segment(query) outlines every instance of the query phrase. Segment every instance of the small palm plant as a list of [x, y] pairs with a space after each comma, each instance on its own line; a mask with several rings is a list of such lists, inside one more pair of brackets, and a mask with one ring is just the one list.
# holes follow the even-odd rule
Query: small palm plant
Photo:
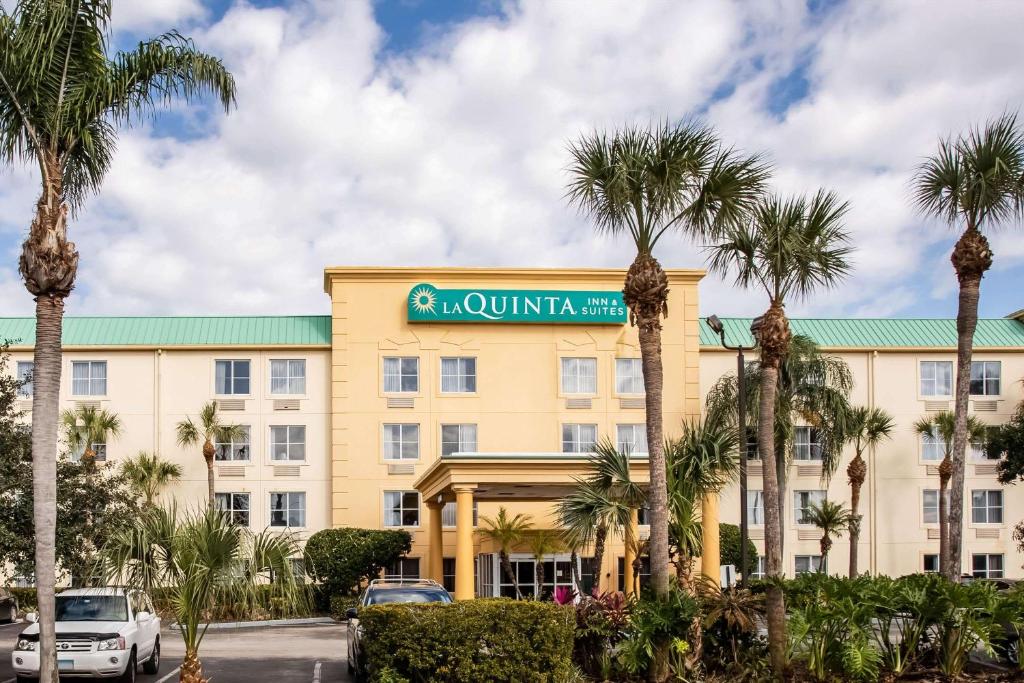
[[564, 547], [559, 534], [551, 530], [541, 529], [530, 533], [526, 539], [527, 545], [534, 558], [536, 566], [536, 580], [537, 586], [536, 599], [544, 598], [545, 572], [544, 565], [546, 556], [558, 552]]
[[120, 436], [122, 427], [120, 419], [116, 413], [90, 406], [84, 406], [74, 410], [65, 410], [61, 416], [61, 421], [66, 430], [68, 445], [73, 453], [81, 453], [81, 461], [88, 471], [95, 471], [96, 454], [95, 446], [101, 444], [105, 445], [108, 439]]
[[529, 515], [520, 514], [511, 517], [505, 507], [501, 506], [496, 518], [481, 517], [482, 526], [479, 530], [484, 537], [489, 539], [498, 546], [500, 563], [508, 581], [513, 585], [517, 599], [522, 599], [522, 595], [515, 571], [512, 566], [509, 555], [512, 549], [523, 541], [528, 531], [532, 530], [532, 522]]
[[181, 466], [144, 451], [139, 451], [135, 457], [125, 460], [122, 464], [122, 471], [129, 483], [144, 500], [144, 508], [152, 508], [155, 504], [155, 499], [163, 488], [180, 479], [183, 473]]
[[847, 468], [847, 474], [851, 489], [850, 560], [849, 577], [858, 576], [858, 549], [862, 517], [858, 512], [861, 489], [866, 480], [867, 472], [867, 464], [863, 457], [864, 452], [875, 447], [884, 440], [890, 438], [895, 425], [895, 419], [881, 408], [858, 406], [850, 409], [846, 417], [846, 438], [853, 443], [855, 454]]
[[820, 540], [821, 566], [822, 573], [828, 574], [828, 555], [833, 545], [833, 537], [838, 538], [842, 533], [850, 528], [852, 517], [850, 511], [843, 508], [841, 504], [826, 500], [824, 500], [819, 504], [811, 503], [806, 513], [806, 521], [822, 531], [822, 536]]
[[202, 453], [207, 467], [209, 505], [212, 509], [215, 505], [215, 485], [214, 464], [216, 452], [215, 442], [229, 442], [243, 437], [245, 433], [242, 426], [222, 422], [215, 401], [209, 401], [201, 409], [196, 423], [189, 417], [176, 425], [178, 446], [189, 447], [202, 443]]

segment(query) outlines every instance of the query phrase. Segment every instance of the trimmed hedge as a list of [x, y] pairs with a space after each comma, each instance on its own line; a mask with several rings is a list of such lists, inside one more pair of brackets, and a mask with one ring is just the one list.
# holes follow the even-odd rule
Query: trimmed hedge
[[329, 612], [331, 617], [338, 621], [347, 621], [347, 609], [356, 607], [359, 601], [359, 596], [347, 595], [335, 595], [330, 598]]
[[397, 604], [368, 607], [360, 611], [359, 622], [362, 629], [362, 665], [372, 680], [404, 680], [418, 683], [457, 681], [557, 682], [568, 679], [571, 670], [575, 623], [574, 609], [552, 603], [495, 598], [459, 602], [451, 604]]
[[353, 528], [323, 529], [310, 537], [305, 546], [306, 572], [320, 585], [323, 602], [336, 595], [355, 594], [362, 582], [378, 577], [380, 572], [410, 551], [412, 539], [407, 530], [377, 530]]

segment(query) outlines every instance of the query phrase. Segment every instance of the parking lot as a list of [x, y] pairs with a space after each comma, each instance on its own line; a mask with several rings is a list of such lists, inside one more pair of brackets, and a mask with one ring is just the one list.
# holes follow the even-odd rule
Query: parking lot
[[[199, 649], [205, 676], [219, 683], [246, 683], [254, 681], [272, 681], [286, 683], [332, 683], [349, 680], [346, 669], [346, 625], [330, 624], [228, 631], [209, 631]], [[137, 680], [149, 683], [170, 683], [178, 680], [178, 670], [184, 651], [181, 639], [175, 632], [165, 629], [162, 635], [162, 661], [160, 673], [151, 676], [139, 673]], [[0, 683], [13, 683], [14, 677], [10, 657], [18, 633], [24, 628], [24, 624], [0, 624]]]

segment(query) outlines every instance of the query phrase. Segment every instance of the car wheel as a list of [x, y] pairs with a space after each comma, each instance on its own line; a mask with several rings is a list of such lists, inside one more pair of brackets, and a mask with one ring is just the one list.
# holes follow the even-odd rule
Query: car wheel
[[133, 649], [129, 657], [125, 670], [120, 679], [121, 683], [135, 683], [137, 666], [136, 651]]
[[160, 662], [160, 641], [158, 637], [155, 643], [153, 651], [149, 659], [143, 663], [143, 671], [147, 674], [156, 674], [159, 672]]

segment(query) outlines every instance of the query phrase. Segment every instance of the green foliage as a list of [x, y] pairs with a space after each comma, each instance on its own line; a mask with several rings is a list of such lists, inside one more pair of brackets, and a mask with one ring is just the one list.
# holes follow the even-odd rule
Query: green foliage
[[448, 604], [399, 604], [371, 606], [359, 612], [365, 669], [374, 681], [405, 680], [428, 682], [527, 681], [563, 681], [571, 674], [574, 624], [572, 608], [543, 602], [500, 599], [482, 599]]
[[1015, 482], [1024, 482], [1024, 403], [1017, 410], [1012, 418], [1004, 424], [990, 429], [987, 435], [986, 444], [987, 455], [992, 458], [999, 458], [999, 481], [1004, 484], [1011, 484]]
[[20, 612], [25, 613], [37, 610], [37, 594], [35, 588], [7, 588], [17, 600]]
[[747, 537], [747, 566], [744, 572], [742, 567], [741, 544], [741, 533], [740, 526], [721, 522], [719, 529], [720, 552], [722, 565], [734, 565], [741, 574], [748, 575], [756, 570], [758, 553], [755, 544]]
[[622, 644], [620, 655], [622, 664], [629, 672], [636, 673], [646, 671], [651, 664], [656, 650], [666, 645], [670, 646], [670, 668], [678, 673], [682, 672], [683, 665], [681, 659], [689, 647], [685, 639], [690, 632], [691, 626], [698, 613], [698, 603], [691, 595], [674, 584], [663, 598], [647, 591], [632, 607], [628, 635]]
[[354, 595], [335, 595], [330, 597], [329, 602], [329, 611], [332, 618], [338, 621], [344, 621], [348, 619], [347, 614], [347, 610], [357, 606], [359, 598]]
[[320, 583], [321, 589], [326, 596], [355, 594], [362, 582], [378, 577], [381, 571], [410, 551], [412, 541], [410, 533], [405, 530], [376, 530], [353, 528], [324, 529], [312, 535], [305, 545], [306, 571], [313, 580]]
[[606, 592], [589, 596], [583, 595], [575, 606], [576, 624], [573, 658], [576, 664], [587, 674], [607, 680], [612, 677], [614, 663], [610, 655], [626, 635], [631, 605], [622, 592]]

